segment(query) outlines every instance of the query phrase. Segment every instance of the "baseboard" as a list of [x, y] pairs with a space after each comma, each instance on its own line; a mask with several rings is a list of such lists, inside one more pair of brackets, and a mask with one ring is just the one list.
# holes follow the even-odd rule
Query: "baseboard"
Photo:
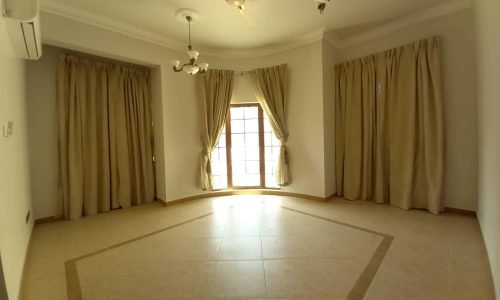
[[25, 285], [26, 264], [28, 257], [31, 251], [32, 239], [33, 230], [34, 230], [35, 221], [34, 220], [31, 224], [30, 233], [28, 238], [28, 242], [25, 254], [22, 268], [21, 277], [19, 285], [19, 289], [17, 293], [17, 299], [24, 299], [24, 283]]
[[444, 212], [447, 213], [462, 215], [474, 217], [478, 218], [477, 217], [476, 211], [462, 209], [447, 207], [445, 207]]
[[160, 202], [166, 206], [167, 204], [167, 202], [162, 198], [158, 196], [155, 196], [155, 200]]
[[304, 194], [296, 193], [285, 192], [276, 190], [257, 190], [249, 189], [247, 190], [233, 190], [221, 191], [206, 193], [178, 199], [166, 202], [166, 201], [158, 197], [157, 196], [157, 200], [161, 201], [167, 206], [173, 205], [190, 201], [204, 199], [213, 197], [217, 197], [239, 195], [270, 195], [283, 196], [294, 197], [311, 200], [322, 202], [325, 202], [335, 197], [335, 194], [329, 196], [325, 198], [321, 197]]
[[332, 200], [337, 197], [336, 193], [334, 193], [329, 196], [325, 198], [325, 201], [329, 201]]
[[36, 225], [45, 223], [52, 222], [58, 220], [55, 216], [50, 216], [48, 217], [40, 218], [35, 220], [34, 224]]

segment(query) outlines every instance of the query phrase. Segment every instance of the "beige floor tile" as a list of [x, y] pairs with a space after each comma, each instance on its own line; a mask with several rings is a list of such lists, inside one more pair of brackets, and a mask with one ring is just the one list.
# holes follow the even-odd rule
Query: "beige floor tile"
[[256, 237], [225, 237], [222, 241], [218, 258], [218, 260], [262, 260], [262, 253], [261, 242], [260, 238]]
[[152, 264], [148, 269], [143, 266], [140, 268], [129, 268], [125, 266], [95, 270], [96, 265], [83, 262], [79, 266], [80, 279], [81, 281], [83, 299], [199, 299], [208, 298], [212, 287], [211, 276], [213, 272], [215, 264], [202, 262], [176, 262], [164, 263], [160, 266]]
[[353, 286], [358, 276], [364, 268], [363, 264], [356, 260], [350, 259], [306, 259], [302, 260], [277, 260], [265, 261], [265, 266], [267, 289], [267, 297], [286, 298], [329, 297], [346, 298]]
[[218, 262], [216, 265], [214, 275], [214, 282], [212, 295], [216, 298], [221, 299], [243, 299], [264, 297], [266, 293], [266, 284], [264, 274], [263, 261], [236, 261], [234, 262]]
[[[345, 299], [356, 282], [382, 240], [381, 236], [355, 227], [359, 227], [393, 236], [393, 241], [363, 299], [471, 299], [494, 300], [490, 270], [477, 219], [456, 215], [444, 214], [437, 216], [418, 210], [405, 211], [391, 206], [359, 201], [352, 202], [339, 199], [324, 203], [290, 197], [258, 196], [234, 196], [199, 200], [166, 207], [156, 203], [75, 220], [50, 223], [35, 226], [26, 265], [22, 300], [67, 299], [65, 262], [98, 251], [102, 252], [75, 261], [84, 299], [285, 299]], [[307, 215], [307, 213], [334, 220], [334, 222]], [[169, 227], [184, 222], [181, 226]]]
[[305, 236], [286, 236], [262, 237], [263, 258], [267, 259], [304, 258], [356, 258], [368, 261], [381, 241], [381, 237], [370, 234], [368, 235], [327, 235]]
[[260, 237], [260, 228], [258, 215], [254, 218], [250, 219], [237, 220], [233, 219], [229, 219], [227, 223], [224, 236], [227, 237]]
[[213, 218], [205, 218], [201, 220], [181, 226], [169, 230], [169, 234], [174, 236], [181, 237], [203, 236], [206, 237], [223, 237], [226, 225], [226, 222], [212, 217]]

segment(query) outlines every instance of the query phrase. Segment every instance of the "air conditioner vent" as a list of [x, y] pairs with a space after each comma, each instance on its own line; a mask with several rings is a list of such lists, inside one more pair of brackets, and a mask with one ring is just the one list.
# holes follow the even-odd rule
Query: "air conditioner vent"
[[12, 47], [17, 56], [28, 59], [37, 59], [41, 57], [42, 53], [41, 33], [38, 6], [38, 0], [11, 0], [5, 2], [5, 11], [7, 12], [5, 17], [6, 27], [11, 41]]

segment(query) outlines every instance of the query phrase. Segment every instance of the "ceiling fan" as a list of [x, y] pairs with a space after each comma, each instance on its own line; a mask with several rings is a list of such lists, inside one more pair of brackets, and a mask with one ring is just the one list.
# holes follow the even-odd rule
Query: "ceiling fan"
[[253, 20], [246, 11], [246, 9], [244, 5], [246, 1], [244, 0], [226, 0], [227, 3], [232, 6], [236, 8], [239, 12], [243, 20], [248, 27], [253, 27], [255, 26], [255, 22]]

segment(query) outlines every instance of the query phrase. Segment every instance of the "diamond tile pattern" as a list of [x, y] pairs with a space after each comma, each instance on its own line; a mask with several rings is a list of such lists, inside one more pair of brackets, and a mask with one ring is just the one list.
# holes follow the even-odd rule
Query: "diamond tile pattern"
[[136, 239], [75, 260], [82, 299], [263, 299], [267, 298], [332, 299], [347, 299], [381, 243], [383, 236], [364, 230], [281, 207], [271, 202], [243, 202], [215, 208], [214, 213], [178, 226]]

